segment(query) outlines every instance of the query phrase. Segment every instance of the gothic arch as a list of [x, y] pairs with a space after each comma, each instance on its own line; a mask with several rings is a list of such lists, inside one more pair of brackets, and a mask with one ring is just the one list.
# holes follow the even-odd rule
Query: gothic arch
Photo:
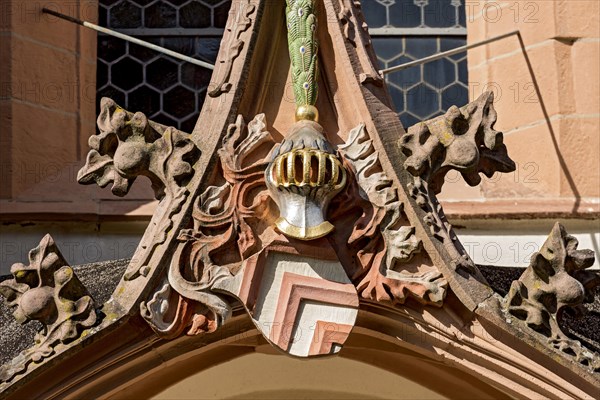
[[[563, 308], [581, 306], [600, 282], [597, 274], [586, 271], [592, 257], [557, 223], [544, 247], [505, 297], [495, 293], [457, 239], [436, 198], [448, 170], [457, 169], [471, 185], [479, 184], [480, 175], [514, 169], [495, 124], [492, 94], [487, 93], [464, 107], [451, 107], [447, 114], [404, 130], [390, 106], [389, 97], [375, 65], [370, 41], [358, 1], [340, 0], [288, 2], [289, 51], [312, 55], [306, 64], [288, 60], [283, 2], [235, 0], [213, 78], [215, 83], [192, 135], [151, 122], [142, 114], [125, 111], [109, 98], [103, 100], [98, 123], [101, 132], [89, 141], [92, 148], [78, 178], [81, 183], [112, 184], [113, 193], [124, 196], [139, 174], [149, 177], [160, 204], [131, 262], [109, 301], [97, 307], [48, 235], [30, 255], [30, 265], [14, 264], [13, 279], [0, 285], [20, 320], [37, 319], [47, 328], [42, 340], [0, 370], [0, 388], [8, 398], [86, 398], [152, 394], [194, 372], [257, 351], [264, 351], [266, 343], [298, 357], [334, 354], [386, 369], [450, 397], [592, 398], [598, 387], [598, 355], [564, 333], [558, 324]], [[292, 331], [285, 333], [284, 321], [294, 327], [334, 323], [299, 349]], [[288, 84], [305, 103], [296, 105], [281, 97]], [[289, 78], [290, 67], [294, 77], [309, 76], [304, 83]], [[323, 306], [316, 311], [305, 311], [305, 304]], [[273, 92], [268, 84], [275, 80], [281, 86]], [[312, 22], [317, 14], [322, 22], [318, 28]], [[322, 47], [317, 57], [315, 36]], [[291, 31], [303, 34], [299, 43]]]

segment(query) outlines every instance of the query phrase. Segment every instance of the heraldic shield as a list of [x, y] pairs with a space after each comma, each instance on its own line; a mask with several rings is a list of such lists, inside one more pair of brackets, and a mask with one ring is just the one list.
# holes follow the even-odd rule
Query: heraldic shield
[[[266, 128], [265, 116], [260, 114], [246, 126], [242, 117], [232, 124], [219, 152], [221, 168], [225, 182], [220, 186], [210, 186], [198, 198], [193, 215], [195, 228], [179, 232], [180, 245], [169, 271], [169, 282], [175, 292], [187, 299], [194, 299], [206, 306], [206, 330], [213, 330], [228, 318], [232, 308], [225, 297], [234, 296], [242, 302], [256, 326], [268, 341], [289, 354], [304, 357], [338, 353], [356, 322], [359, 304], [357, 290], [339, 259], [332, 236], [335, 227], [324, 219], [329, 202], [345, 189], [347, 172], [332, 147], [326, 140], [319, 124], [313, 121], [299, 121], [292, 126], [291, 132], [281, 144], [276, 144]], [[146, 308], [158, 310], [147, 319], [155, 320], [160, 311], [151, 301]]]
[[[220, 155], [227, 189], [222, 190], [238, 198], [225, 200], [230, 210], [232, 235], [236, 236], [241, 266], [234, 274], [230, 269], [211, 285], [211, 291], [233, 295], [243, 302], [253, 321], [268, 341], [289, 354], [303, 357], [337, 353], [345, 342], [356, 320], [359, 305], [358, 294], [328, 238], [336, 227], [325, 218], [329, 204], [346, 187], [347, 173], [333, 146], [328, 142], [323, 128], [318, 122], [319, 113], [316, 107], [318, 70], [315, 3], [311, 1], [291, 2], [286, 6], [292, 84], [296, 103], [295, 121], [281, 143], [276, 145], [265, 127], [264, 115], [257, 117], [246, 130], [241, 119], [231, 129], [231, 136], [225, 138]], [[270, 153], [257, 164], [244, 168], [244, 158], [255, 159], [260, 147], [269, 141], [273, 143]], [[198, 208], [209, 214], [212, 202], [208, 200]], [[197, 221], [209, 225], [212, 218], [201, 218]], [[255, 199], [250, 207], [245, 205], [253, 193]], [[207, 260], [204, 269], [213, 261]], [[205, 199], [215, 198], [208, 194]]]
[[267, 246], [263, 251], [247, 260], [236, 277], [220, 285], [214, 286], [216, 290], [225, 290], [236, 296], [244, 303], [256, 326], [270, 342], [289, 354], [302, 357], [337, 353], [345, 342], [356, 320], [359, 305], [356, 290], [348, 278], [333, 249], [323, 240], [317, 248], [302, 243], [289, 241], [282, 236]]

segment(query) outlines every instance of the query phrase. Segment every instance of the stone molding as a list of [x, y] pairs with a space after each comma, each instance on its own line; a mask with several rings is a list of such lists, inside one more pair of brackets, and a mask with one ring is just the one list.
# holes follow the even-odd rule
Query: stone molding
[[[123, 165], [93, 140], [93, 158], [105, 157], [106, 165], [89, 162], [82, 176], [85, 182], [113, 183], [117, 194], [125, 194], [136, 176], [153, 174], [159, 206], [124, 276], [109, 301], [98, 308], [100, 318], [75, 335], [73, 343], [57, 346], [53, 354], [40, 363], [30, 363], [24, 373], [0, 385], [7, 398], [107, 395], [138, 386], [137, 377], [159, 375], [164, 362], [212, 352], [219, 361], [270, 343], [290, 354], [308, 356], [356, 350], [364, 337], [375, 339], [383, 352], [403, 352], [469, 376], [489, 392], [528, 397], [592, 397], [600, 382], [599, 376], [582, 363], [587, 353], [573, 358], [562, 344], [547, 343], [558, 331], [545, 336], [528, 325], [527, 316], [536, 312], [558, 318], [560, 307], [554, 311], [542, 302], [529, 305], [524, 323], [508, 320], [523, 314], [515, 307], [529, 299], [520, 288], [537, 279], [528, 271], [515, 285], [514, 295], [506, 300], [494, 293], [455, 237], [435, 194], [442, 188], [439, 179], [450, 167], [465, 173], [473, 184], [478, 182], [478, 174], [511, 169], [500, 133], [493, 130], [495, 115], [489, 94], [460, 109], [456, 107], [435, 121], [427, 121], [405, 133], [391, 107], [387, 90], [374, 79], [362, 79], [372, 51], [362, 40], [350, 39], [349, 26], [365, 27], [357, 3], [327, 0], [314, 9], [322, 22], [316, 32], [321, 48], [320, 110], [324, 136], [348, 177], [345, 185], [332, 199], [323, 216], [336, 228], [324, 237], [302, 242], [278, 230], [275, 222], [281, 211], [264, 175], [276, 142], [285, 142], [279, 116], [294, 116], [295, 104], [266, 100], [264, 81], [289, 74], [285, 50], [284, 4], [257, 0], [247, 27], [234, 34], [244, 43], [231, 63], [216, 65], [215, 76], [229, 75], [228, 91], [215, 97], [208, 96], [194, 133], [180, 142], [183, 150], [166, 163], [144, 162], [160, 155], [146, 149], [167, 135], [140, 115], [125, 112], [106, 102], [104, 130], [119, 139], [110, 146], [131, 147], [131, 137], [139, 138], [129, 166]], [[564, 297], [566, 306], [576, 306], [597, 275], [581, 275], [590, 257], [576, 250], [567, 235], [551, 235], [552, 246], [566, 250], [562, 276], [584, 288], [584, 292]], [[327, 321], [338, 324], [327, 342], [323, 333], [314, 332], [315, 343], [294, 350], [293, 335], [279, 326], [269, 330], [263, 323], [288, 322], [296, 327], [298, 314], [310, 316], [319, 328]], [[334, 317], [329, 321], [322, 310], [299, 313], [303, 298], [332, 306]], [[119, 122], [126, 120], [138, 130], [132, 134]], [[249, 4], [244, 0], [234, 0], [232, 8]], [[223, 47], [219, 57], [226, 60], [229, 49]], [[47, 374], [56, 374], [57, 380], [46, 380]], [[531, 265], [545, 264], [538, 256]], [[120, 128], [112, 130], [114, 118]]]

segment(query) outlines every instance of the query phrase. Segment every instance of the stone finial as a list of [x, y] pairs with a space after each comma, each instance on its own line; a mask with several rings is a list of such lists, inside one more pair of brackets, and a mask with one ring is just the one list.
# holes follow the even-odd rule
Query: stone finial
[[37, 247], [29, 252], [29, 265], [18, 263], [11, 266], [11, 273], [14, 278], [0, 283], [0, 294], [4, 296], [9, 306], [14, 309], [13, 315], [19, 323], [23, 324], [30, 321], [39, 321], [44, 328], [37, 334], [34, 347], [24, 351], [11, 362], [0, 367], [0, 380], [5, 382], [10, 380], [17, 374], [25, 370], [30, 362], [38, 363], [53, 354], [55, 346], [61, 343], [67, 343], [78, 338], [83, 330], [91, 327], [96, 323], [97, 317], [93, 299], [62, 256], [51, 236], [47, 234]]
[[91, 149], [87, 156], [86, 163], [78, 173], [78, 182], [82, 184], [96, 183], [103, 188], [112, 182], [112, 193], [121, 197], [126, 195], [136, 178], [141, 175], [146, 176], [150, 179], [157, 200], [167, 195], [175, 196], [193, 175], [193, 165], [199, 158], [200, 152], [188, 134], [151, 121], [141, 112], [131, 113], [122, 108], [109, 98], [102, 98], [101, 109], [97, 122], [100, 133], [90, 137], [89, 142]]
[[596, 271], [586, 271], [594, 262], [594, 254], [592, 250], [577, 250], [578, 243], [577, 239], [569, 235], [561, 224], [556, 223], [551, 233], [539, 252], [534, 253], [527, 269], [518, 280], [513, 282], [505, 300], [505, 308], [506, 312], [522, 321], [530, 328], [547, 337], [550, 344], [562, 351], [574, 355], [579, 362], [589, 365], [595, 370], [600, 369], [600, 358], [582, 347], [578, 341], [569, 339], [560, 326], [561, 314], [568, 308], [575, 308], [581, 311], [581, 304], [593, 297], [592, 290], [600, 284], [600, 274]]
[[437, 194], [441, 191], [445, 175], [452, 169], [459, 171], [467, 183], [473, 187], [481, 182], [480, 172], [491, 178], [495, 172], [511, 172], [515, 170], [515, 164], [508, 156], [506, 147], [503, 143], [503, 134], [493, 129], [497, 116], [493, 103], [493, 92], [485, 92], [476, 100], [460, 108], [452, 105], [444, 115], [417, 124], [409, 128], [408, 133], [401, 138], [401, 150], [408, 157], [403, 165], [414, 176], [418, 176], [429, 184], [429, 189]]
[[451, 170], [457, 170], [469, 185], [476, 186], [481, 182], [480, 172], [491, 178], [495, 172], [510, 172], [515, 170], [515, 164], [508, 156], [506, 147], [503, 143], [503, 134], [493, 129], [497, 116], [493, 103], [493, 92], [486, 92], [476, 100], [460, 108], [453, 106], [443, 115], [417, 124], [408, 129], [407, 133], [400, 140], [401, 151], [407, 156], [403, 166], [413, 177], [413, 181], [408, 186], [411, 196], [426, 213], [424, 220], [433, 235], [447, 246], [454, 270], [463, 270], [475, 275], [479, 274], [474, 264], [452, 230], [435, 195], [441, 191], [445, 176]]

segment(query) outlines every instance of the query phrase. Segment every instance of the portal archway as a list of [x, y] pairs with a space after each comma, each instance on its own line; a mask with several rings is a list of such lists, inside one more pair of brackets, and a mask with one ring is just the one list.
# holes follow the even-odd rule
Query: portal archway
[[[523, 390], [523, 380], [504, 379], [506, 371], [498, 370], [494, 377], [487, 374], [483, 367], [477, 375], [477, 365], [481, 363], [482, 354], [464, 354], [468, 358], [459, 363], [449, 355], [466, 344], [457, 341], [444, 351], [440, 336], [447, 336], [442, 330], [456, 328], [450, 320], [441, 318], [446, 313], [441, 310], [435, 316], [421, 314], [405, 315], [401, 319], [372, 310], [361, 312], [357, 326], [338, 356], [303, 360], [287, 356], [274, 349], [253, 326], [247, 315], [240, 310], [223, 331], [201, 337], [186, 336], [170, 341], [157, 341], [135, 353], [121, 354], [121, 364], [111, 366], [107, 359], [96, 365], [97, 374], [93, 380], [81, 381], [64, 395], [68, 398], [94, 397], [112, 399], [141, 398], [270, 398], [275, 398], [287, 392], [290, 398], [349, 398], [370, 394], [371, 398], [449, 398], [506, 399]], [[437, 334], [418, 334], [419, 329], [438, 330]], [[437, 319], [437, 323], [430, 322], [432, 317]]]

